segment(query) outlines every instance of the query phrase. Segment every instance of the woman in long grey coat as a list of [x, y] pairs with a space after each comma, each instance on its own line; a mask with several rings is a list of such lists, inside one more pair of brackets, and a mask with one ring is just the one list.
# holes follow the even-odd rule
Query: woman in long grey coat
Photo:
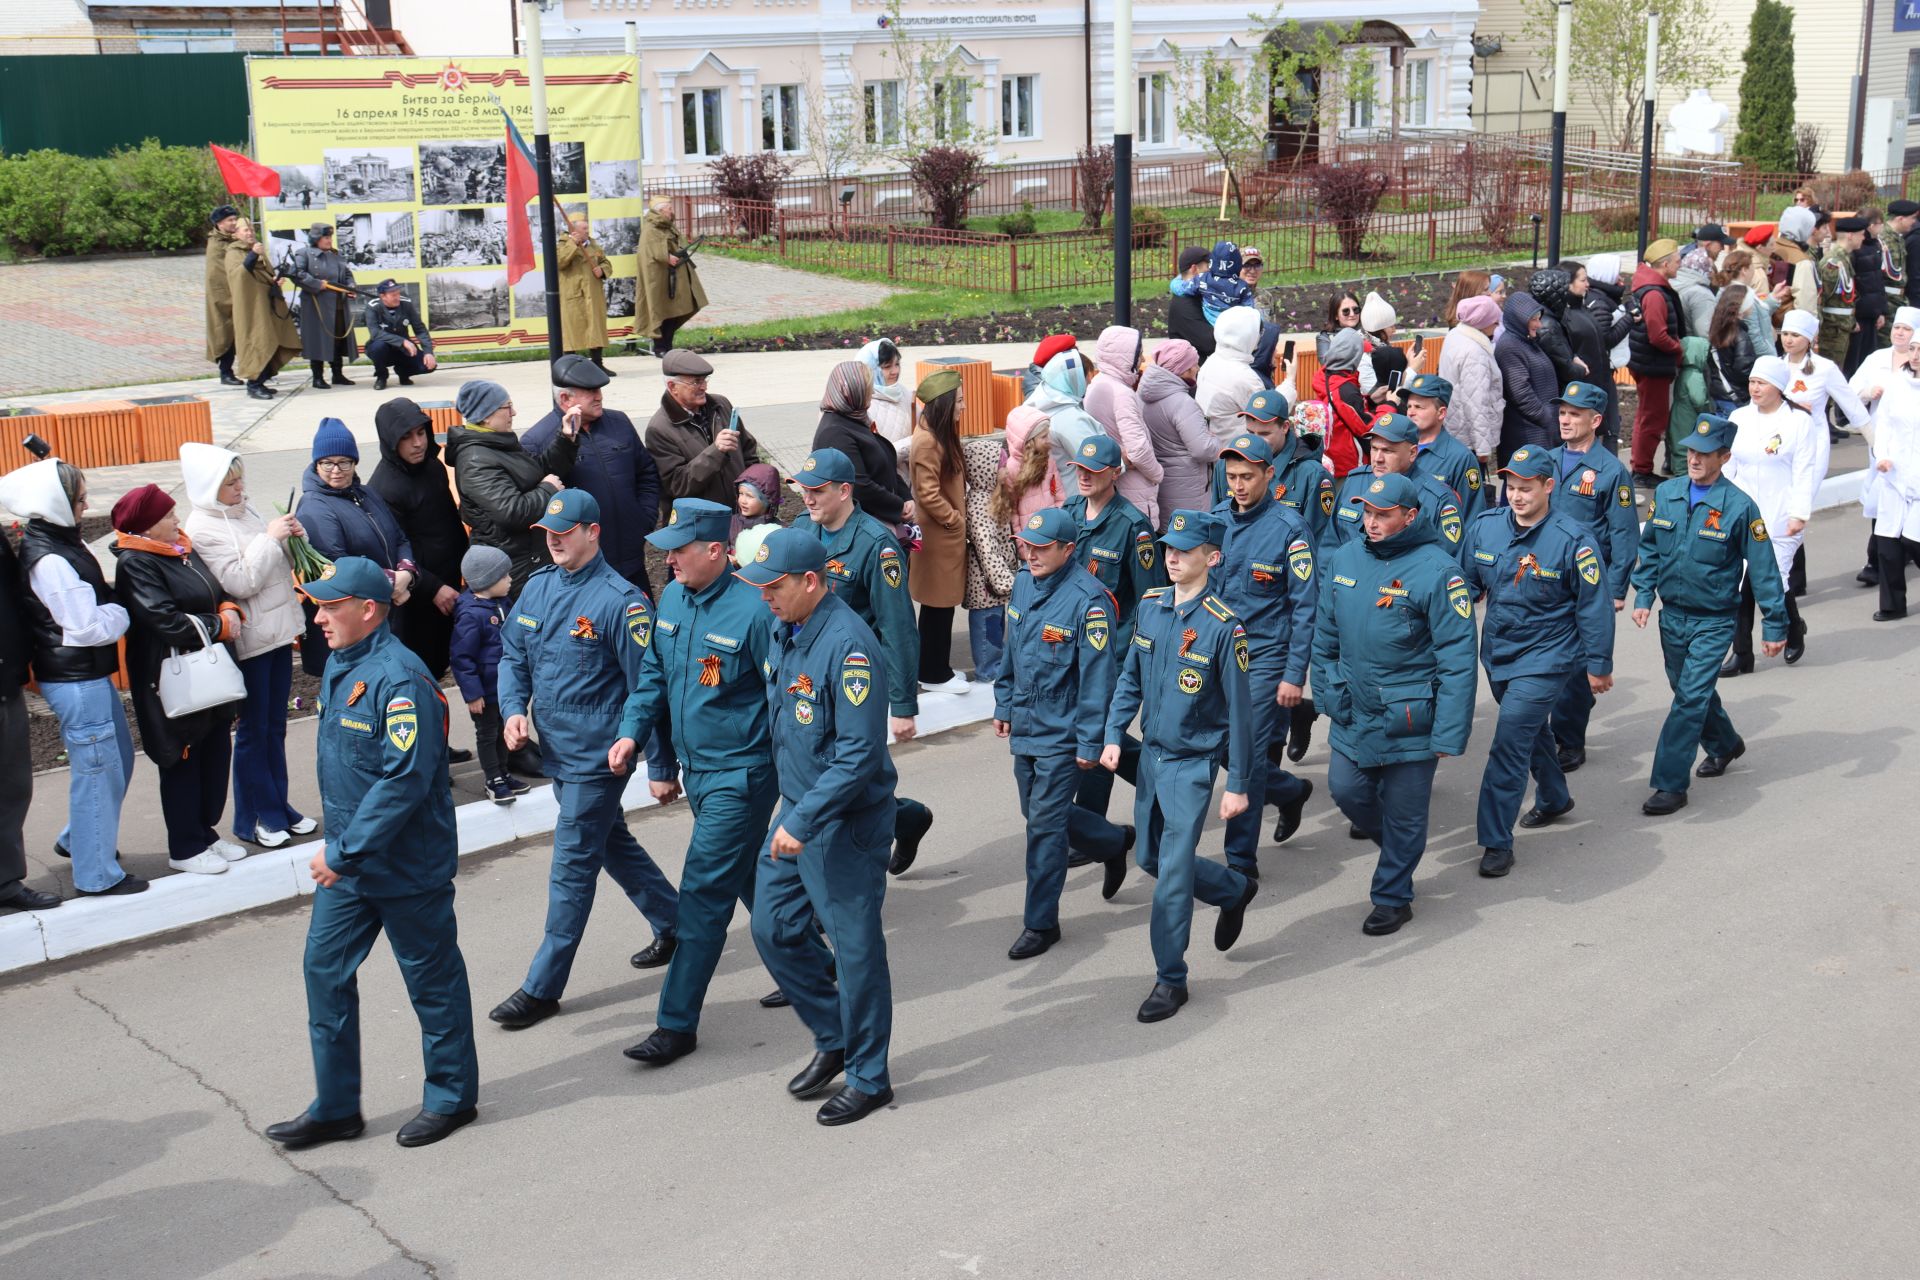
[[358, 350], [354, 327], [356, 297], [324, 287], [330, 285], [351, 290], [355, 282], [352, 269], [333, 246], [334, 227], [324, 222], [316, 222], [308, 229], [308, 245], [296, 248], [289, 257], [288, 271], [300, 289], [301, 305], [297, 316], [303, 355], [310, 363], [313, 387], [324, 389], [328, 384], [323, 372], [330, 364], [333, 385], [350, 385], [342, 364], [357, 358]]

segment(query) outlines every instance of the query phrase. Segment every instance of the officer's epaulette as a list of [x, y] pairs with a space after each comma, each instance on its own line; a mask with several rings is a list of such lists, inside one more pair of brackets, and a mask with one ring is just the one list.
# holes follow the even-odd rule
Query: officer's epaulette
[[1230, 622], [1235, 619], [1235, 615], [1231, 609], [1216, 596], [1209, 594], [1203, 598], [1202, 604], [1206, 610], [1221, 621]]
[[1142, 593], [1142, 600], [1159, 598], [1167, 594], [1172, 588], [1163, 586], [1150, 589]]
[[545, 574], [555, 571], [559, 566], [549, 563], [536, 568], [533, 572], [529, 574], [528, 581], [530, 584], [533, 579]]

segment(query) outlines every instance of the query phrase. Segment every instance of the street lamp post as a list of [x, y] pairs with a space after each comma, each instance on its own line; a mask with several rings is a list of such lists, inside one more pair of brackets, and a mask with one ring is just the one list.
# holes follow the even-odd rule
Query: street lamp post
[[1562, 228], [1564, 205], [1566, 129], [1569, 101], [1570, 59], [1573, 7], [1572, 0], [1557, 0], [1557, 30], [1556, 34], [1548, 228], [1548, 261], [1550, 265], [1561, 261]]
[[1123, 327], [1131, 324], [1131, 231], [1133, 102], [1132, 73], [1132, 0], [1114, 0], [1113, 42], [1114, 46], [1113, 116], [1114, 120], [1113, 156], [1114, 168], [1113, 198], [1114, 260], [1114, 323]]
[[[551, 146], [541, 30], [541, 6], [537, 0], [522, 0], [521, 10], [532, 102], [535, 164], [539, 195], [540, 232], [550, 361], [557, 361], [564, 352], [558, 282], [557, 239], [554, 219], [555, 199], [551, 163]], [[510, 211], [510, 216], [524, 216], [524, 211]]]
[[1654, 122], [1659, 31], [1659, 13], [1654, 9], [1648, 15], [1643, 83], [1641, 167], [1639, 185], [1640, 217], [1638, 231], [1638, 252], [1643, 258], [1650, 237], [1653, 162]]

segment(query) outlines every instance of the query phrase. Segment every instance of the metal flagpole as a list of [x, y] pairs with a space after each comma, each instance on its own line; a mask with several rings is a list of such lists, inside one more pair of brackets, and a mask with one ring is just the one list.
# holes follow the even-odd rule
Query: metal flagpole
[[537, 0], [521, 0], [521, 15], [532, 100], [535, 164], [539, 191], [540, 229], [550, 361], [557, 361], [565, 351], [559, 298], [556, 230], [554, 216], [556, 201], [551, 165], [551, 146], [541, 30], [541, 7]]
[[[644, 211], [645, 117], [645, 88], [639, 65], [640, 47], [636, 20], [625, 23], [625, 52], [635, 59], [635, 90], [638, 100], [636, 119], [638, 138], [636, 176], [643, 199], [642, 207]], [[636, 250], [635, 261], [635, 313], [634, 330], [628, 340], [628, 352], [638, 352], [642, 335], [639, 330], [638, 321], [641, 288], [639, 258]]]
[[1650, 237], [1653, 163], [1654, 117], [1657, 92], [1656, 79], [1658, 60], [1659, 16], [1657, 9], [1648, 13], [1644, 74], [1641, 167], [1639, 189], [1640, 216], [1638, 231], [1638, 253], [1643, 259]]
[[1131, 233], [1133, 102], [1132, 0], [1114, 0], [1113, 40], [1114, 204], [1112, 223], [1114, 231], [1114, 324], [1122, 326], [1131, 325]]
[[1561, 261], [1562, 227], [1565, 198], [1565, 158], [1567, 115], [1569, 103], [1570, 57], [1573, 7], [1572, 0], [1557, 0], [1557, 30], [1556, 34], [1550, 178], [1547, 261], [1550, 267]]

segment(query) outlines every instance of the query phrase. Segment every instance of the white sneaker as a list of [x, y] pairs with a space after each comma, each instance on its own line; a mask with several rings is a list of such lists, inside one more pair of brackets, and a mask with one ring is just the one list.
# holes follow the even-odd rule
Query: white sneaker
[[956, 671], [949, 680], [936, 684], [921, 682], [919, 686], [921, 692], [964, 695], [972, 685], [964, 673]]
[[208, 875], [224, 873], [228, 868], [227, 860], [212, 848], [184, 860], [169, 859], [168, 865], [176, 871]]
[[287, 844], [291, 837], [287, 831], [259, 828], [256, 832], [253, 842], [267, 849], [275, 849]]
[[295, 836], [305, 836], [313, 833], [319, 829], [319, 821], [312, 817], [303, 817], [289, 828], [290, 833]]
[[229, 863], [235, 863], [248, 857], [250, 852], [240, 844], [222, 839], [217, 839], [210, 848], [210, 852], [216, 853]]

